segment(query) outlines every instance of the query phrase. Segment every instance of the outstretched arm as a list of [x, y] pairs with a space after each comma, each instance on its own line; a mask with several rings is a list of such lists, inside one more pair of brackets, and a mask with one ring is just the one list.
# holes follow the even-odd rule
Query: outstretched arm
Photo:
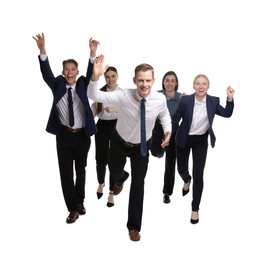
[[37, 45], [38, 49], [39, 47], [40, 53], [41, 54], [46, 55], [45, 44], [45, 37], [43, 33], [41, 34], [37, 34], [36, 36], [32, 36], [32, 38], [36, 41]]

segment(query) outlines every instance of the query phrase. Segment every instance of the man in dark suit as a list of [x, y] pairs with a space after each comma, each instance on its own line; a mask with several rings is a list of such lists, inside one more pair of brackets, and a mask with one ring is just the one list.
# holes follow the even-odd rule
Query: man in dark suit
[[[211, 146], [214, 147], [216, 139], [212, 128], [214, 116], [216, 115], [227, 118], [233, 115], [234, 103], [233, 97], [234, 93], [234, 89], [229, 86], [227, 89], [227, 99], [225, 108], [221, 106], [219, 97], [215, 97], [207, 94], [209, 87], [209, 80], [207, 76], [199, 73], [194, 79], [193, 86], [195, 93], [190, 95], [183, 96], [176, 112], [172, 118], [172, 124], [173, 134], [176, 130], [176, 150], [178, 170], [179, 174], [184, 182], [184, 185], [182, 189], [182, 195], [184, 196], [188, 193], [191, 180], [191, 176], [188, 167], [190, 151], [192, 151], [193, 167], [192, 166], [193, 188], [193, 195], [192, 206], [191, 223], [194, 224], [198, 223], [199, 219], [198, 212], [203, 190], [203, 181], [204, 169], [206, 161], [208, 146], [208, 135], [210, 135]], [[178, 125], [181, 120], [180, 126]]]
[[[45, 47], [45, 38], [43, 33], [33, 36], [40, 51], [39, 60], [41, 72], [44, 80], [50, 88], [53, 94], [53, 101], [49, 119], [47, 124], [46, 131], [52, 134], [56, 135], [56, 139], [58, 160], [62, 189], [64, 198], [69, 214], [66, 220], [67, 223], [74, 223], [80, 215], [86, 214], [86, 210], [84, 206], [85, 192], [85, 181], [88, 151], [90, 150], [91, 141], [90, 137], [96, 133], [96, 127], [92, 112], [86, 92], [88, 84], [92, 74], [94, 60], [99, 42], [91, 38], [89, 41], [90, 55], [86, 76], [81, 76], [77, 79], [79, 73], [78, 68], [78, 63], [72, 59], [64, 60], [62, 75], [55, 77], [50, 66]], [[74, 182], [74, 163], [75, 167], [76, 180]]]

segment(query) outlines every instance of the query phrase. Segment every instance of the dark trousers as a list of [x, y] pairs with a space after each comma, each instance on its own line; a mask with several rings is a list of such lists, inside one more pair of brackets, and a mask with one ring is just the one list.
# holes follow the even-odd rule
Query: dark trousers
[[159, 120], [157, 119], [152, 133], [151, 144], [150, 148], [151, 152], [151, 154], [155, 157], [161, 158], [165, 153], [165, 167], [164, 178], [163, 193], [168, 195], [172, 195], [174, 186], [175, 178], [176, 153], [175, 140], [175, 135], [171, 136], [169, 145], [165, 149], [161, 147], [161, 143], [163, 142], [164, 138], [164, 134], [162, 126]]
[[[144, 198], [144, 180], [147, 172], [149, 157], [148, 153], [144, 158], [140, 153], [140, 146], [131, 147], [131, 146], [124, 143], [118, 136], [115, 131], [111, 137], [110, 154], [110, 165], [111, 173], [116, 183], [120, 182], [120, 181], [124, 176], [123, 172], [126, 162], [127, 158], [130, 158], [131, 174], [131, 182], [129, 195], [128, 216], [127, 226], [128, 230], [135, 230], [140, 231], [142, 223], [143, 204]], [[148, 149], [149, 147], [149, 141], [148, 143]]]
[[[99, 184], [101, 184], [105, 182], [106, 171], [106, 167], [110, 168], [109, 157], [110, 142], [111, 136], [114, 130], [117, 120], [103, 120], [99, 119], [96, 125], [98, 130], [96, 134], [95, 135], [95, 147], [96, 155], [95, 153], [96, 165], [97, 179]], [[109, 190], [112, 191], [114, 187], [115, 183], [110, 173], [109, 178]]]
[[[85, 196], [85, 185], [87, 160], [88, 153], [91, 143], [91, 139], [84, 134], [84, 132], [74, 133], [68, 131], [63, 129], [61, 133], [56, 136], [56, 140], [58, 159], [59, 168], [60, 172], [61, 184], [64, 198], [67, 208], [69, 212], [76, 210], [78, 203], [84, 202]], [[75, 170], [76, 177], [74, 182], [74, 166]]]
[[162, 158], [165, 152], [165, 149], [161, 147], [161, 145], [164, 139], [164, 134], [162, 126], [159, 120], [157, 119], [156, 119], [154, 127], [152, 133], [152, 135], [150, 147], [151, 154], [155, 157]]
[[173, 134], [170, 139], [169, 146], [166, 147], [165, 154], [165, 167], [164, 178], [163, 193], [168, 195], [172, 195], [175, 181], [175, 176], [176, 156], [176, 152], [175, 137]]
[[208, 146], [208, 135], [207, 133], [203, 135], [189, 135], [185, 148], [176, 147], [178, 170], [179, 174], [186, 184], [191, 178], [189, 171], [189, 167], [188, 167], [190, 151], [192, 151], [193, 166], [192, 172], [193, 182], [192, 186], [193, 190], [192, 211], [198, 211], [200, 205], [203, 189], [204, 183], [203, 181], [204, 169], [206, 161]]

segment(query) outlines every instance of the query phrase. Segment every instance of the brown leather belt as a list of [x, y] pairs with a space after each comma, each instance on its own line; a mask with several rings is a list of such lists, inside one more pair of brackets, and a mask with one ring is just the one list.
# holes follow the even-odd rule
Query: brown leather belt
[[68, 131], [72, 133], [77, 133], [85, 131], [84, 130], [84, 128], [71, 128], [67, 126], [62, 125], [63, 128]]

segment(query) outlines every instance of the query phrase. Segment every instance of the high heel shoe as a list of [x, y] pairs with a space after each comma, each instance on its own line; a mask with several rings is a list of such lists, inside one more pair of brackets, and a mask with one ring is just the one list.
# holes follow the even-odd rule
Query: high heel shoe
[[[184, 196], [189, 193], [189, 187], [191, 182], [191, 178], [188, 183], [184, 183], [184, 185], [182, 189], [182, 196]], [[185, 184], [188, 184], [188, 189], [186, 189], [188, 190], [184, 189]]]
[[197, 219], [192, 219], [192, 216], [190, 220], [191, 224], [197, 224], [199, 222], [199, 218], [198, 213], [198, 211], [193, 211], [192, 214], [193, 216], [193, 213], [197, 213], [197, 217], [198, 217]]
[[97, 194], [97, 198], [100, 199], [103, 195], [103, 187], [105, 186], [104, 182], [103, 184], [99, 184], [96, 194]]
[[113, 207], [114, 205], [114, 195], [113, 191], [110, 191], [109, 194], [107, 205], [107, 207]]

